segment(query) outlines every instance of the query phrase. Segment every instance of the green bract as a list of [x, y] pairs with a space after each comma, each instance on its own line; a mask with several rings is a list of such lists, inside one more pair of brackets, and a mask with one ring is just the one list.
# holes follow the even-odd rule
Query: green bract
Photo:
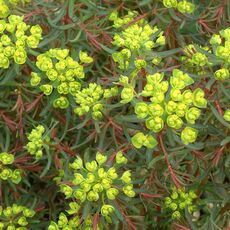
[[11, 15], [6, 19], [0, 21], [0, 68], [6, 69], [9, 68], [11, 59], [13, 59], [15, 63], [21, 65], [25, 63], [27, 58], [27, 50], [30, 48], [37, 48], [39, 43], [42, 38], [42, 28], [38, 25], [33, 26], [27, 25], [23, 20], [23, 16]]
[[155, 138], [151, 135], [144, 135], [143, 133], [139, 132], [133, 136], [131, 140], [133, 145], [134, 145], [135, 148], [142, 148], [140, 147], [144, 146], [151, 149], [152, 148], [154, 148], [157, 144], [157, 142]]
[[198, 131], [195, 129], [190, 127], [186, 127], [186, 129], [185, 127], [181, 133], [181, 139], [184, 144], [187, 145], [187, 144], [195, 142], [198, 134]]

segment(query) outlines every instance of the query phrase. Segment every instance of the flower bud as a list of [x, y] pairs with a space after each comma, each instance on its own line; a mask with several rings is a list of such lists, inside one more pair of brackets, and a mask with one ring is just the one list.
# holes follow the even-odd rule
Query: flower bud
[[200, 109], [196, 108], [197, 107], [193, 107], [189, 109], [188, 109], [186, 113], [185, 117], [188, 123], [193, 124], [195, 124], [195, 121], [199, 118], [200, 114], [201, 114]]
[[171, 203], [169, 206], [170, 209], [174, 211], [178, 208], [177, 204], [175, 203]]
[[193, 94], [191, 90], [185, 90], [182, 95], [183, 100], [182, 98], [183, 104], [184, 102], [187, 106], [188, 105], [192, 104], [193, 100]]
[[129, 184], [131, 183], [131, 173], [129, 169], [128, 171], [126, 171], [123, 173], [121, 178], [120, 178], [124, 183]]
[[138, 118], [141, 119], [145, 118], [148, 114], [148, 105], [146, 103], [142, 102], [138, 102], [135, 106], [135, 113], [136, 113]]
[[220, 45], [221, 43], [221, 39], [220, 35], [214, 34], [213, 34], [210, 40], [210, 44], [213, 45]]
[[181, 217], [181, 215], [179, 211], [175, 211], [174, 213], [173, 211], [172, 218], [175, 219], [180, 219]]
[[74, 177], [73, 182], [75, 185], [81, 184], [85, 179], [80, 173], [74, 173]]
[[155, 147], [157, 144], [157, 142], [155, 138], [151, 135], [146, 135], [145, 138], [145, 142], [144, 140], [143, 145], [147, 148], [151, 149]]
[[173, 101], [182, 101], [183, 97], [180, 90], [175, 88], [173, 88], [170, 92], [170, 96]]
[[64, 227], [68, 224], [68, 220], [65, 214], [64, 213], [60, 213], [58, 223], [58, 227]]
[[53, 86], [48, 84], [44, 84], [46, 85], [42, 85], [41, 84], [40, 89], [45, 95], [50, 95], [51, 94], [53, 90]]
[[224, 113], [223, 117], [226, 121], [230, 122], [230, 109], [227, 109]]
[[127, 162], [127, 160], [123, 155], [122, 151], [118, 151], [120, 152], [117, 152], [116, 157], [116, 163], [119, 164], [126, 164]]
[[80, 206], [78, 203], [74, 202], [70, 202], [69, 205], [70, 209], [67, 210], [67, 212], [69, 215], [76, 214], [77, 214], [78, 210], [79, 212]]
[[132, 86], [127, 87], [123, 88], [123, 89], [121, 93], [121, 99], [123, 100], [119, 101], [123, 104], [125, 104], [129, 102], [133, 99], [134, 94], [134, 90]]
[[183, 122], [181, 118], [175, 114], [171, 114], [173, 115], [169, 115], [167, 118], [167, 125], [172, 128], [176, 129], [180, 129], [183, 125]]
[[108, 177], [114, 180], [114, 178], [115, 180], [118, 176], [116, 172], [116, 169], [113, 167], [111, 167], [107, 172]]
[[148, 108], [148, 112], [150, 116], [157, 117], [161, 117], [163, 115], [164, 111], [163, 107], [159, 104], [155, 103], [151, 103], [153, 104], [149, 104]]
[[56, 99], [53, 101], [53, 104], [54, 108], [58, 108], [63, 109], [67, 108], [69, 106], [69, 102], [67, 98], [65, 97], [60, 97]]
[[220, 68], [222, 69], [217, 70], [214, 74], [216, 80], [222, 80], [223, 81], [228, 79], [230, 75], [229, 72], [229, 70], [225, 68]]
[[13, 163], [14, 161], [14, 156], [15, 155], [4, 152], [1, 152], [3, 153], [0, 153], [0, 160], [4, 165], [8, 165]]
[[95, 184], [93, 187], [93, 191], [100, 193], [101, 192], [104, 190], [103, 186], [99, 183]]
[[138, 149], [142, 147], [144, 142], [146, 138], [144, 134], [140, 132], [136, 133], [131, 139], [131, 141], [135, 148], [139, 148]]
[[124, 194], [129, 197], [134, 197], [135, 196], [135, 192], [133, 190], [133, 185], [131, 184], [129, 184], [125, 186], [124, 185], [123, 190]]
[[182, 141], [185, 145], [189, 145], [187, 144], [191, 143], [195, 142], [198, 134], [198, 131], [196, 129], [189, 127], [187, 127], [182, 131], [181, 136]]
[[33, 72], [32, 71], [31, 76], [30, 82], [31, 86], [35, 86], [39, 85], [39, 84], [41, 80], [41, 78], [37, 73]]
[[163, 3], [165, 7], [170, 8], [176, 8], [177, 6], [177, 0], [163, 0]]
[[72, 196], [73, 192], [73, 190], [70, 186], [62, 184], [61, 186], [60, 184], [60, 191], [65, 194], [66, 198], [70, 198]]
[[106, 192], [106, 194], [108, 198], [108, 199], [112, 200], [116, 199], [116, 197], [119, 193], [119, 191], [115, 188], [109, 188]]
[[25, 216], [21, 216], [18, 220], [17, 223], [21, 226], [27, 226], [28, 224], [28, 223]]
[[203, 90], [199, 88], [197, 88], [193, 93], [193, 103], [196, 107], [201, 108], [206, 108], [207, 106], [207, 101], [204, 97], [204, 95], [205, 95]]
[[86, 169], [91, 172], [94, 172], [97, 168], [98, 166], [96, 161], [90, 161], [92, 162], [87, 162], [85, 165]]
[[104, 164], [107, 160], [107, 156], [105, 156], [99, 152], [97, 152], [96, 155], [96, 160], [99, 165], [100, 165]]
[[151, 117], [147, 119], [145, 123], [147, 128], [155, 132], [159, 132], [163, 129], [164, 125], [163, 119], [159, 117]]
[[103, 205], [101, 209], [101, 213], [103, 216], [107, 216], [111, 215], [114, 211], [114, 207], [110, 205]]
[[87, 182], [85, 181], [87, 180], [83, 181], [80, 185], [81, 189], [86, 192], [88, 192], [91, 188], [91, 184]]
[[89, 191], [89, 193], [87, 195], [87, 199], [90, 201], [97, 201], [99, 198], [99, 196], [97, 192], [93, 191]]
[[81, 158], [80, 157], [76, 157], [78, 158], [74, 160], [74, 162], [69, 164], [70, 167], [75, 170], [81, 169], [83, 166], [83, 162]]
[[85, 52], [80, 51], [79, 56], [81, 62], [88, 64], [92, 62], [93, 62], [93, 58], [87, 55], [87, 53]]
[[84, 190], [80, 189], [77, 189], [73, 194], [75, 198], [81, 200], [79, 201], [84, 202], [86, 198], [86, 194]]
[[195, 5], [192, 3], [186, 1], [186, 0], [182, 0], [184, 1], [179, 2], [177, 6], [178, 11], [184, 14], [185, 13], [192, 14], [195, 9]]
[[145, 60], [141, 59], [136, 59], [134, 62], [135, 67], [138, 69], [140, 69], [146, 67], [147, 64]]
[[108, 178], [103, 178], [101, 182], [102, 185], [105, 190], [109, 189], [110, 188], [112, 184], [112, 180]]
[[192, 61], [195, 65], [202, 66], [206, 65], [208, 62], [208, 58], [203, 54], [198, 52], [196, 53], [192, 56]]

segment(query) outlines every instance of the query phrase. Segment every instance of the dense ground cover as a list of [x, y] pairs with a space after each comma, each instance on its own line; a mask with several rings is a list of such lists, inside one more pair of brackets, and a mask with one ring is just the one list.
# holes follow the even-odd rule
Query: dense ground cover
[[34, 229], [63, 230], [80, 229], [139, 229], [230, 230], [230, 170], [229, 142], [230, 114], [229, 102], [230, 96], [230, 4], [228, 0], [142, 0], [138, 1], [128, 0], [78, 0], [57, 1], [47, 0], [0, 0], [0, 189], [0, 229], [15, 230]]

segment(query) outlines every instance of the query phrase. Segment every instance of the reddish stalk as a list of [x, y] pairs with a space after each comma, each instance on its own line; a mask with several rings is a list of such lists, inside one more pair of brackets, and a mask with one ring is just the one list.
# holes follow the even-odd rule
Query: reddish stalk
[[175, 174], [169, 161], [169, 159], [168, 154], [166, 150], [163, 142], [162, 136], [160, 133], [159, 137], [160, 145], [165, 157], [165, 161], [168, 167], [169, 172], [171, 176], [171, 178], [173, 182], [177, 188], [180, 188], [183, 183], [177, 178]]

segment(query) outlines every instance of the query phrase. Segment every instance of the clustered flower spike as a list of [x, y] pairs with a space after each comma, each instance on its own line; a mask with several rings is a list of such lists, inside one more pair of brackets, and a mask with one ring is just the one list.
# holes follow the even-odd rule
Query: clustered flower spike
[[13, 170], [8, 166], [11, 166], [14, 162], [15, 159], [13, 154], [7, 153], [8, 152], [3, 152], [1, 153], [0, 154], [0, 179], [5, 181], [8, 180], [9, 180], [14, 183], [17, 184], [21, 181], [21, 171], [18, 169]]
[[31, 131], [31, 132], [27, 137], [29, 141], [26, 146], [27, 151], [32, 155], [35, 155], [36, 159], [40, 159], [43, 155], [44, 141], [47, 142], [49, 142], [50, 138], [48, 136], [44, 137], [45, 129], [42, 125], [38, 125], [38, 126]]
[[[164, 127], [164, 123], [166, 122], [167, 126], [173, 129], [177, 130], [182, 128], [185, 122], [189, 125], [193, 125], [201, 114], [201, 108], [206, 108], [207, 104], [207, 101], [204, 97], [204, 93], [202, 89], [198, 88], [193, 91], [187, 89], [182, 91], [184, 88], [194, 83], [193, 79], [187, 74], [177, 69], [174, 69], [169, 81], [163, 81], [164, 73], [158, 73], [151, 75], [147, 75], [147, 83], [141, 93], [142, 96], [149, 97], [150, 103], [145, 101], [137, 102], [135, 106], [135, 113], [139, 119], [145, 119], [145, 124], [148, 129], [153, 132], [156, 133], [160, 132]], [[134, 136], [132, 138], [133, 145], [137, 148], [144, 146], [148, 148], [152, 148], [156, 146], [156, 140], [139, 132]], [[186, 145], [195, 141], [198, 133], [196, 129], [189, 127], [187, 127], [182, 130], [181, 137], [182, 141]], [[169, 92], [169, 97], [165, 97], [167, 92]], [[169, 85], [171, 86], [169, 90]]]
[[182, 0], [178, 2], [177, 0], [163, 0], [163, 3], [165, 7], [170, 8], [174, 8], [176, 9], [183, 14], [189, 13], [187, 14], [189, 14], [193, 13], [195, 9], [195, 5], [192, 3], [185, 0]]
[[37, 60], [36, 65], [41, 71], [37, 73], [32, 71], [31, 78], [30, 82], [32, 86], [40, 86], [40, 90], [47, 96], [53, 94], [57, 98], [53, 101], [53, 105], [55, 108], [66, 109], [69, 105], [69, 101], [68, 97], [73, 96], [80, 90], [81, 86], [81, 80], [85, 77], [83, 64], [89, 64], [94, 60], [84, 52], [80, 51], [79, 55], [80, 63], [69, 56], [69, 49], [57, 49], [51, 49], [44, 53], [37, 56]]
[[35, 216], [35, 211], [29, 208], [16, 204], [11, 205], [13, 206], [9, 206], [3, 209], [2, 205], [1, 207], [0, 205], [0, 229], [14, 230], [15, 229], [25, 230], [29, 228], [26, 227], [29, 226], [29, 219]]
[[6, 69], [10, 67], [11, 59], [13, 59], [15, 63], [21, 65], [25, 63], [27, 58], [27, 48], [37, 48], [39, 43], [42, 38], [42, 30], [39, 25], [31, 26], [27, 25], [23, 20], [23, 16], [11, 15], [7, 19], [0, 20], [0, 68]]
[[[147, 21], [142, 19], [138, 21], [129, 25], [119, 33], [116, 33], [113, 38], [113, 42], [112, 43], [118, 47], [122, 48], [121, 51], [113, 53], [112, 57], [114, 61], [118, 63], [118, 67], [123, 70], [128, 69], [130, 64], [132, 64], [132, 58], [133, 54], [139, 54], [143, 52], [151, 51], [151, 49], [165, 44], [165, 38], [163, 34], [156, 26], [153, 28], [149, 25]], [[120, 24], [124, 25], [120, 21], [124, 21], [128, 23], [132, 21], [136, 15], [136, 13], [128, 12], [128, 15], [124, 16], [124, 18], [118, 18], [117, 13], [113, 12], [109, 17], [113, 19], [114, 25]], [[139, 69], [146, 65], [145, 60], [139, 59], [135, 59], [134, 62], [136, 67]], [[132, 14], [132, 17], [128, 16]], [[119, 26], [115, 26], [116, 28]]]
[[103, 99], [104, 99], [118, 95], [118, 91], [117, 87], [113, 87], [109, 89], [104, 89], [99, 85], [95, 83], [90, 83], [88, 87], [83, 89], [76, 92], [75, 97], [76, 102], [79, 106], [75, 108], [74, 112], [78, 115], [81, 116], [89, 112], [91, 112], [92, 116], [94, 120], [98, 120], [102, 118], [103, 103]]
[[196, 208], [193, 203], [194, 203], [194, 199], [198, 198], [194, 191], [185, 192], [185, 190], [181, 188], [177, 189], [178, 188], [173, 188], [172, 192], [170, 196], [165, 198], [164, 202], [166, 210], [168, 210], [170, 213], [173, 219], [180, 219], [184, 214], [185, 209], [187, 208], [190, 213], [194, 212]]
[[[67, 215], [63, 212], [60, 213], [59, 216], [57, 223], [56, 224], [53, 220], [50, 224], [48, 228], [48, 230], [70, 230], [74, 229], [79, 230], [85, 229], [83, 230], [92, 230], [93, 228], [93, 223], [92, 218], [89, 214], [83, 223], [80, 219], [76, 214], [80, 208], [78, 204], [74, 202], [69, 203], [70, 209], [66, 211], [69, 215], [73, 215], [72, 217], [68, 218], [68, 215]], [[99, 230], [100, 229], [98, 225], [97, 228], [97, 230]]]
[[110, 215], [113, 212], [114, 208], [111, 202], [117, 198], [122, 193], [129, 197], [134, 197], [135, 193], [133, 189], [133, 185], [131, 179], [131, 172], [126, 170], [123, 174], [119, 176], [118, 171], [120, 166], [127, 163], [127, 159], [123, 155], [121, 151], [116, 154], [116, 163], [112, 166], [108, 166], [106, 163], [108, 157], [99, 152], [98, 151], [96, 155], [96, 159], [90, 162], [86, 162], [84, 166], [82, 159], [79, 157], [69, 164], [70, 172], [67, 174], [71, 177], [64, 176], [62, 181], [58, 182], [61, 192], [65, 194], [66, 199], [69, 198], [73, 199], [82, 205], [88, 201], [92, 203], [92, 206], [96, 202], [97, 206], [102, 203], [101, 209], [101, 213], [110, 223]]

